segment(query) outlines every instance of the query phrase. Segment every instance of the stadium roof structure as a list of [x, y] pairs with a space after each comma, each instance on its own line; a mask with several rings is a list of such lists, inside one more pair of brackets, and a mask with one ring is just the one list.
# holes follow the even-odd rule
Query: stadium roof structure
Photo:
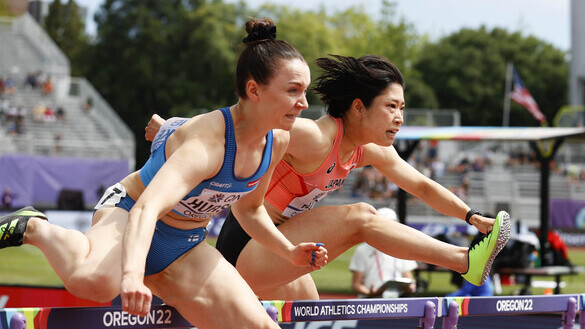
[[470, 141], [541, 141], [555, 139], [580, 139], [585, 140], [585, 127], [494, 127], [472, 126], [461, 126], [455, 127], [451, 126], [443, 127], [405, 126], [401, 128], [397, 138], [399, 140], [447, 140]]
[[[540, 255], [545, 255], [548, 248], [547, 240], [549, 228], [549, 189], [550, 163], [563, 142], [567, 140], [585, 141], [585, 127], [495, 127], [473, 126], [450, 126], [438, 127], [416, 126], [403, 126], [397, 136], [397, 141], [406, 141], [406, 146], [401, 147], [400, 143], [394, 143], [397, 150], [403, 159], [408, 159], [420, 141], [425, 140], [476, 141], [529, 142], [530, 146], [535, 152], [540, 163], [541, 176], [540, 183]], [[406, 223], [406, 192], [399, 189], [398, 198], [398, 216], [402, 223]], [[544, 256], [541, 260], [543, 265], [547, 265]]]

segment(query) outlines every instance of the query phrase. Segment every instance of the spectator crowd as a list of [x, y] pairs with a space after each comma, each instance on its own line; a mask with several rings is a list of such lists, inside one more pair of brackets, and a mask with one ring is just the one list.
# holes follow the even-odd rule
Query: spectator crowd
[[[38, 70], [27, 74], [22, 85], [22, 89], [18, 88], [14, 79], [9, 76], [0, 76], [0, 127], [3, 127], [9, 136], [16, 136], [24, 134], [26, 130], [25, 124], [30, 114], [30, 119], [35, 122], [48, 122], [65, 121], [65, 111], [62, 106], [55, 105], [54, 98], [50, 97], [54, 91], [54, 83], [52, 77], [43, 75], [42, 71]], [[12, 96], [20, 91], [37, 91], [42, 95], [41, 100], [33, 108], [28, 108], [14, 101], [17, 98]]]

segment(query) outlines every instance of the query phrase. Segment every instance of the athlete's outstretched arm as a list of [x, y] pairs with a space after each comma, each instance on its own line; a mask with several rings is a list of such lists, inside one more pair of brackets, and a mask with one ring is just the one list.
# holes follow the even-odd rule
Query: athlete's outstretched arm
[[[393, 146], [386, 147], [372, 144], [365, 145], [364, 154], [363, 165], [371, 164], [390, 180], [402, 189], [412, 194], [420, 199], [437, 211], [448, 216], [464, 219], [470, 207], [458, 197], [446, 188], [421, 173], [400, 157]], [[470, 221], [480, 232], [485, 233], [491, 231], [495, 219], [488, 218], [477, 214], [471, 217]]]
[[[282, 158], [289, 145], [289, 137], [287, 132], [280, 130], [274, 130], [274, 140], [273, 155], [270, 167], [258, 184], [257, 188], [248, 194], [231, 207], [231, 208], [243, 229], [254, 239], [285, 259], [298, 266], [310, 266], [314, 269], [318, 269], [327, 264], [327, 250], [321, 245], [314, 243], [301, 243], [295, 246], [277, 229], [268, 214], [263, 204], [263, 199], [273, 172], [276, 165]], [[146, 133], [144, 138], [148, 141], [152, 141], [159, 130], [166, 120], [162, 118], [158, 115], [154, 113], [145, 129]], [[315, 256], [313, 261], [313, 252], [315, 252]]]
[[288, 132], [280, 130], [274, 130], [274, 138], [273, 157], [269, 168], [258, 184], [255, 190], [251, 192], [234, 204], [231, 209], [237, 219], [244, 230], [255, 240], [280, 256], [288, 260], [295, 265], [307, 267], [310, 266], [314, 269], [319, 269], [327, 263], [327, 251], [323, 246], [316, 243], [310, 242], [299, 243], [295, 246], [279, 231], [268, 214], [264, 205], [264, 196], [268, 187], [271, 176], [277, 164], [282, 158], [287, 147], [289, 137]]
[[[146, 259], [157, 220], [167, 213], [193, 188], [202, 181], [218, 171], [223, 162], [223, 140], [213, 139], [212, 133], [201, 127], [200, 136], [184, 138], [176, 136], [175, 141], [168, 140], [167, 149], [175, 149], [137, 200], [130, 212], [128, 222], [124, 234], [122, 248], [122, 280], [120, 288], [123, 310], [133, 314], [144, 316], [149, 312], [152, 298], [151, 291], [143, 284]], [[192, 154], [197, 154], [197, 161], [192, 161]], [[218, 124], [208, 124], [209, 128]]]

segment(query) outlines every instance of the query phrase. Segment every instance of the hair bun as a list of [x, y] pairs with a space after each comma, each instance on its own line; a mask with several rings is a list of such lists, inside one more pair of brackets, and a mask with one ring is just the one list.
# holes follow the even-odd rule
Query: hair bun
[[243, 39], [243, 43], [247, 43], [255, 41], [264, 40], [270, 39], [273, 40], [276, 38], [276, 26], [274, 25], [259, 25], [261, 26], [256, 25], [254, 30], [249, 33], [247, 37]]

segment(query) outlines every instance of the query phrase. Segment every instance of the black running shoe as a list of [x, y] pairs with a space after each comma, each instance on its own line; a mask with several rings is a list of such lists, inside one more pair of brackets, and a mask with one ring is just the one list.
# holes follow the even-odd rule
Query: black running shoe
[[18, 246], [22, 245], [24, 233], [25, 232], [28, 220], [32, 217], [37, 217], [47, 220], [47, 216], [30, 206], [28, 206], [8, 215], [0, 217], [0, 249], [13, 246]]

